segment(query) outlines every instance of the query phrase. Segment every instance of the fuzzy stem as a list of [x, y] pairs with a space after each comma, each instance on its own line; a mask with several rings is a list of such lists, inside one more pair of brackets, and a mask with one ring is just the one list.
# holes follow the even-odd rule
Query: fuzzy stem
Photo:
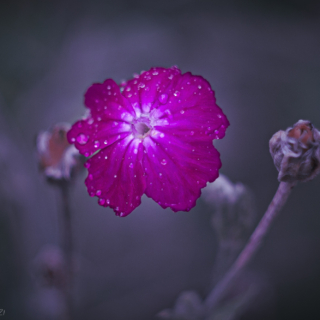
[[270, 227], [272, 222], [286, 202], [292, 189], [295, 185], [295, 183], [280, 182], [278, 189], [271, 202], [267, 210], [251, 236], [247, 244], [229, 270], [221, 280], [214, 288], [208, 296], [205, 302], [207, 309], [209, 312], [214, 310], [224, 297], [230, 285], [239, 275], [243, 269], [249, 262], [261, 244]]
[[71, 213], [69, 201], [69, 181], [64, 181], [59, 185], [60, 189], [62, 202], [62, 218], [61, 216], [62, 224], [62, 245], [64, 253], [65, 260], [66, 276], [65, 290], [64, 291], [66, 307], [66, 320], [71, 320], [73, 317], [73, 303], [72, 298], [73, 276], [73, 260], [72, 256], [73, 246], [72, 236]]

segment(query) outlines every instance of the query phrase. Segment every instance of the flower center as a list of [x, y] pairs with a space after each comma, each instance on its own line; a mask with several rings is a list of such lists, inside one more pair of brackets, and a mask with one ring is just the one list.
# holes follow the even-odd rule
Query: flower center
[[141, 117], [133, 122], [132, 125], [133, 132], [136, 138], [143, 138], [147, 136], [152, 128], [151, 124], [150, 126], [150, 121], [149, 119], [145, 117]]

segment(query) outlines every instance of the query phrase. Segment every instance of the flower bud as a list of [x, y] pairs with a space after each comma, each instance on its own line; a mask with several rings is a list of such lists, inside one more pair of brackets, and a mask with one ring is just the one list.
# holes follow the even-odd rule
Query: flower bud
[[320, 133], [309, 121], [303, 120], [299, 120], [293, 127], [289, 127], [286, 131], [279, 131], [273, 135], [269, 142], [269, 149], [275, 165], [279, 172], [278, 176], [278, 180], [288, 182], [307, 181], [313, 179], [320, 171], [320, 150], [319, 146], [320, 142]]
[[70, 180], [73, 169], [80, 164], [80, 155], [76, 148], [72, 145], [70, 145], [67, 139], [66, 134], [70, 128], [69, 124], [61, 123], [56, 125], [49, 131], [43, 131], [38, 134], [36, 144], [39, 164], [40, 168], [48, 179], [55, 181], [66, 180]]

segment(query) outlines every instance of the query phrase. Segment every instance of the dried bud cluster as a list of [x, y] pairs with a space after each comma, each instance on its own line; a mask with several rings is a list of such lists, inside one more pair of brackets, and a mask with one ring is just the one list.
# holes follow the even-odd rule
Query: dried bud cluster
[[279, 131], [273, 135], [269, 142], [269, 149], [275, 165], [278, 171], [279, 171], [278, 180], [287, 182], [306, 181], [313, 179], [320, 171], [320, 133], [309, 121], [303, 120], [299, 120], [294, 126], [289, 128], [285, 131]]
[[73, 169], [80, 164], [80, 155], [76, 148], [67, 141], [66, 134], [71, 127], [69, 124], [61, 123], [62, 124], [57, 124], [49, 131], [43, 131], [38, 134], [36, 144], [40, 169], [44, 172], [46, 178], [56, 181], [63, 180], [69, 180]]

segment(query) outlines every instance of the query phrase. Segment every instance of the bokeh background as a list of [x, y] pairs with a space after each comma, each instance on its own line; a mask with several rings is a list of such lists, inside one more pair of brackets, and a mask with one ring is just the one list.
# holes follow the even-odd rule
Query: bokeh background
[[[257, 218], [262, 216], [278, 185], [277, 174], [268, 151], [268, 142], [272, 134], [291, 125], [300, 119], [308, 119], [320, 128], [320, 6], [317, 0], [215, 0], [134, 0], [49, 1], [1, 0], [0, 5], [0, 293], [0, 309], [6, 309], [5, 319], [55, 319], [60, 309], [55, 292], [38, 287], [33, 270], [35, 258], [45, 245], [60, 245], [58, 213], [59, 201], [57, 190], [47, 185], [37, 168], [34, 143], [36, 134], [58, 122], [73, 122], [84, 113], [83, 94], [92, 83], [112, 78], [119, 82], [153, 66], [179, 66], [183, 72], [191, 71], [208, 79], [216, 93], [217, 101], [229, 119], [231, 124], [224, 139], [214, 143], [221, 154], [223, 165], [221, 172], [234, 182], [239, 181], [248, 186], [256, 196]], [[203, 208], [203, 200], [199, 198], [197, 207], [188, 213], [164, 210], [145, 197], [142, 205], [126, 218], [117, 218], [111, 210], [98, 206], [95, 199], [86, 195], [84, 171], [75, 183], [72, 198], [75, 250], [78, 267], [75, 283], [76, 289], [77, 319], [147, 320], [163, 309], [172, 307], [180, 291], [194, 289], [203, 297], [208, 293], [217, 249], [217, 237], [210, 224], [212, 212]], [[298, 185], [248, 270], [264, 284], [263, 294], [240, 312], [239, 319], [318, 319], [320, 294], [320, 177], [313, 181]]]

